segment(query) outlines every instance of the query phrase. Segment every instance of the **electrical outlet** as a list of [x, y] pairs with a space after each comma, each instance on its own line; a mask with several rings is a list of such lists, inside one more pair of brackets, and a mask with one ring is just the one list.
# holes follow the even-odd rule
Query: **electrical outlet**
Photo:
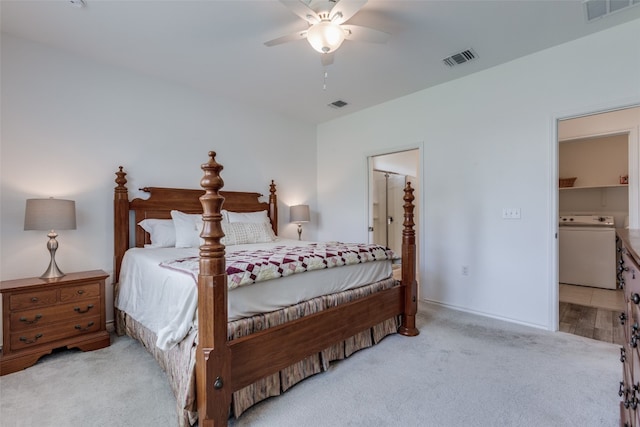
[[502, 218], [505, 219], [520, 219], [521, 217], [521, 212], [520, 208], [503, 208], [502, 213]]
[[469, 267], [467, 265], [463, 265], [461, 268], [461, 274], [464, 276], [468, 276], [469, 274]]

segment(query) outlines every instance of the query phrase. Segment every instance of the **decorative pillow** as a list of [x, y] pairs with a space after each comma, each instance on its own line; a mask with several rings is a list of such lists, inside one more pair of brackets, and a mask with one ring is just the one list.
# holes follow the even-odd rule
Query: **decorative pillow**
[[200, 236], [203, 226], [202, 214], [187, 214], [176, 210], [172, 210], [171, 215], [175, 229], [175, 247], [179, 248], [190, 247], [198, 247], [204, 243]]
[[[227, 221], [231, 223], [265, 223], [270, 224], [270, 220], [267, 214], [267, 211], [247, 212], [240, 212], [224, 211], [226, 214]], [[223, 218], [225, 215], [223, 213]]]
[[223, 231], [226, 235], [221, 239], [221, 243], [228, 246], [233, 245], [256, 243], [263, 243], [275, 241], [276, 237], [270, 224], [261, 222], [259, 223], [225, 222], [221, 223]]
[[176, 244], [176, 233], [173, 220], [167, 219], [144, 219], [137, 224], [150, 234], [151, 244], [144, 246], [147, 247], [155, 248], [166, 247], [174, 247]]

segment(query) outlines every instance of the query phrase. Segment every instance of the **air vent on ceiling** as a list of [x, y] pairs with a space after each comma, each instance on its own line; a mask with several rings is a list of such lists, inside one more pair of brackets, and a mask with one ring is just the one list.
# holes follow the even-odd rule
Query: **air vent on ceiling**
[[327, 105], [330, 107], [338, 109], [344, 107], [349, 104], [348, 103], [344, 101], [340, 100], [337, 100]]
[[635, 6], [640, 4], [640, 0], [586, 0], [584, 3], [585, 17], [587, 21], [592, 21], [606, 16], [612, 13], [620, 11], [630, 7]]
[[455, 54], [442, 60], [447, 66], [451, 67], [462, 64], [477, 58], [477, 54], [472, 49], [468, 49], [461, 52]]

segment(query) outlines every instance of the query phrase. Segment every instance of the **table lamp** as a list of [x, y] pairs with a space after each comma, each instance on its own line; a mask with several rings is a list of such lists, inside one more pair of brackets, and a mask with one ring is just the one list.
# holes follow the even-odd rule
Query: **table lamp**
[[310, 213], [308, 205], [295, 205], [290, 207], [290, 222], [298, 224], [298, 239], [301, 240], [302, 228], [302, 223], [310, 222]]
[[46, 199], [27, 199], [26, 204], [24, 230], [49, 230], [47, 248], [49, 250], [51, 258], [50, 263], [47, 269], [39, 278], [46, 279], [57, 279], [65, 275], [58, 267], [55, 261], [55, 253], [58, 247], [58, 243], [56, 239], [58, 235], [54, 230], [61, 230], [76, 229], [76, 222], [75, 201], [50, 198]]

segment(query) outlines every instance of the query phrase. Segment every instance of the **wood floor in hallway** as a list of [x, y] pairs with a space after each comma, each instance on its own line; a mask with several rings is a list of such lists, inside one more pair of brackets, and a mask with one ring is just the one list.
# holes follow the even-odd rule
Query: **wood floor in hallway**
[[559, 314], [560, 318], [559, 329], [560, 331], [591, 338], [597, 340], [618, 344], [622, 344], [624, 339], [623, 334], [623, 330], [620, 324], [619, 316], [621, 312], [602, 308], [585, 306], [571, 303], [560, 302], [560, 309]]
[[583, 336], [602, 341], [621, 344], [623, 339], [619, 316], [624, 309], [624, 298], [622, 290], [614, 290], [564, 284], [560, 284], [559, 295], [560, 302], [559, 311], [559, 330], [565, 332]]

